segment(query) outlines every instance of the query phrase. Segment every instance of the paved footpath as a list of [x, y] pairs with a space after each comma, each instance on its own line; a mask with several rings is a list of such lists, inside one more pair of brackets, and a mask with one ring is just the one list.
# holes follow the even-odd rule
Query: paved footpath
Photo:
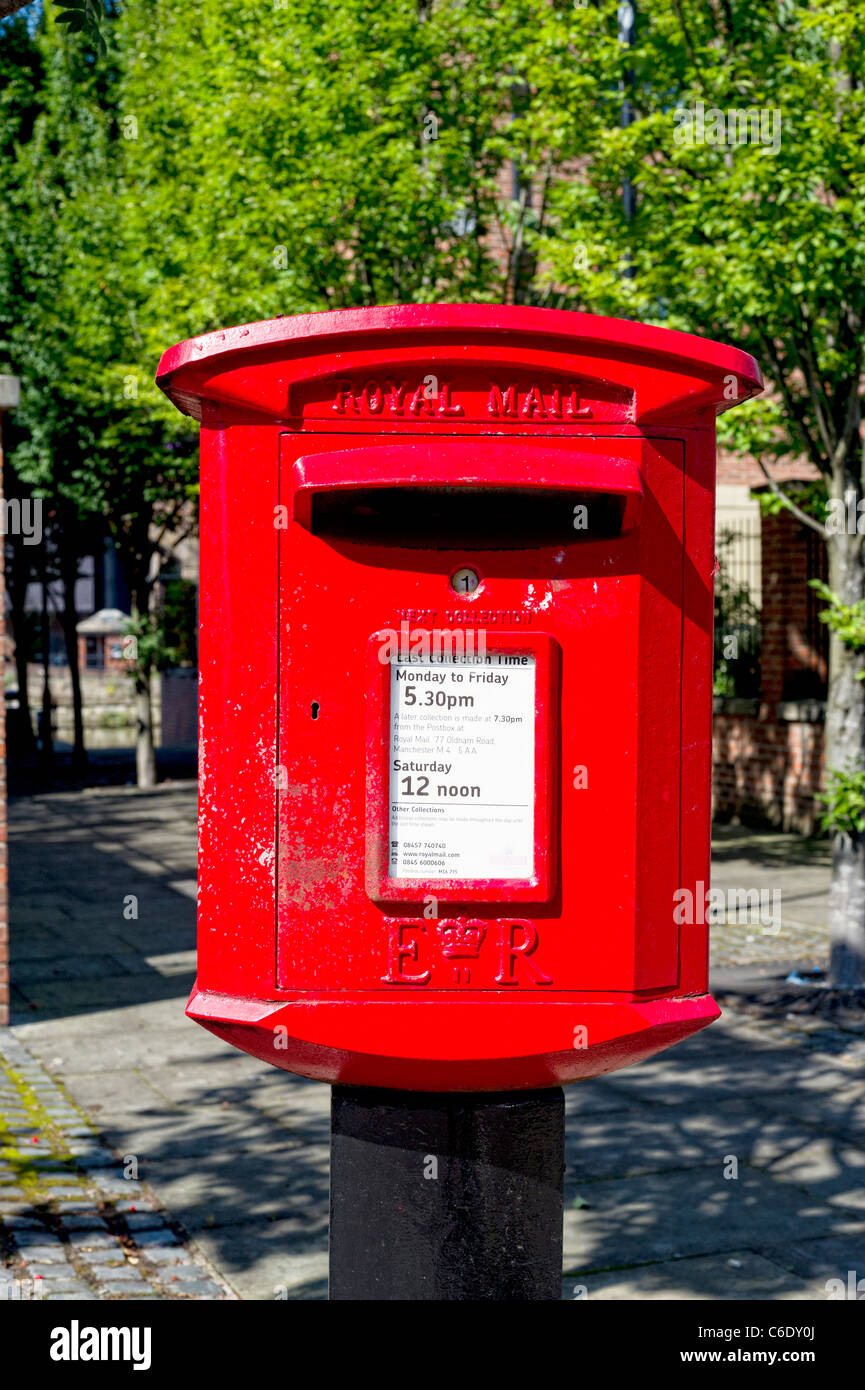
[[196, 1256], [147, 1186], [136, 1179], [137, 1163], [131, 1154], [119, 1159], [100, 1142], [99, 1134], [51, 1076], [13, 1036], [0, 1034], [0, 1298], [53, 1300], [226, 1298], [234, 1295], [200, 1255]]
[[[148, 793], [120, 789], [22, 799], [10, 807], [14, 1025], [1, 1040], [0, 1109], [7, 1130], [0, 1156], [0, 1237], [13, 1292], [41, 1272], [47, 1297], [213, 1297], [320, 1299], [326, 1295], [329, 1089], [276, 1071], [228, 1047], [185, 1019], [183, 1009], [194, 971], [194, 786], [179, 784]], [[796, 1020], [760, 1025], [747, 1013], [728, 1012], [723, 1021], [667, 1053], [628, 1071], [568, 1088], [564, 1297], [823, 1300], [828, 1279], [865, 1278], [865, 1040], [854, 1029], [800, 1027]], [[826, 858], [799, 841], [729, 831], [719, 838], [719, 877], [726, 886], [779, 886], [796, 906], [777, 933], [735, 926], [717, 929], [715, 959], [729, 969], [741, 956], [769, 971], [792, 955], [805, 965], [825, 959]]]

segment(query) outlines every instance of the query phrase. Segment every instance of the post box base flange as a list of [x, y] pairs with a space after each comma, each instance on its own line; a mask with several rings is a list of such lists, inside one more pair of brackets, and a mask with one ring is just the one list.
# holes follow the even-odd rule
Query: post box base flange
[[216, 1035], [259, 1059], [300, 1076], [333, 1084], [386, 1087], [401, 1090], [454, 1091], [502, 1091], [560, 1085], [621, 1069], [658, 1053], [718, 1019], [721, 1011], [710, 995], [616, 1002], [590, 1002], [565, 998], [522, 1001], [497, 997], [487, 1000], [424, 1000], [422, 1009], [402, 1001], [318, 997], [287, 1000], [249, 999], [201, 989], [195, 984], [186, 1013]]

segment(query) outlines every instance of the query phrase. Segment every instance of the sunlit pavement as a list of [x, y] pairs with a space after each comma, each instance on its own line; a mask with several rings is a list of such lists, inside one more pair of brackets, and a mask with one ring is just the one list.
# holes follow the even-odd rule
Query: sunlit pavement
[[[84, 1280], [93, 1297], [112, 1297], [88, 1271], [124, 1268], [140, 1274], [149, 1287], [136, 1295], [316, 1299], [326, 1294], [328, 1187], [328, 1088], [291, 1077], [240, 1054], [185, 1019], [183, 1009], [194, 972], [195, 787], [184, 782], [142, 794], [131, 788], [20, 798], [9, 807], [13, 1015], [11, 1040], [39, 1064], [29, 1075], [61, 1088], [67, 1121], [84, 1116], [88, 1133], [78, 1136], [108, 1167], [76, 1168], [75, 1155], [60, 1148], [55, 1176], [87, 1189], [80, 1200], [96, 1202], [113, 1257], [100, 1261], [98, 1241], [81, 1261], [63, 1224], [39, 1218], [39, 1231], [56, 1235], [66, 1280]], [[824, 1051], [814, 1047], [813, 1034], [734, 1012], [684, 1044], [633, 1069], [569, 1088], [564, 1297], [825, 1299], [827, 1280], [865, 1271], [865, 1087], [856, 1037]], [[740, 964], [775, 970], [826, 961], [826, 851], [785, 836], [754, 836], [731, 830], [719, 834], [715, 886], [781, 891], [780, 923], [717, 927], [712, 959], [727, 970]], [[132, 1157], [158, 1227], [139, 1249], [123, 1212], [124, 1159]], [[186, 1250], [199, 1273], [166, 1282], [145, 1254], [147, 1247]], [[95, 1171], [119, 1186], [110, 1200], [93, 1185]], [[176, 1293], [176, 1283], [201, 1284], [201, 1292]]]

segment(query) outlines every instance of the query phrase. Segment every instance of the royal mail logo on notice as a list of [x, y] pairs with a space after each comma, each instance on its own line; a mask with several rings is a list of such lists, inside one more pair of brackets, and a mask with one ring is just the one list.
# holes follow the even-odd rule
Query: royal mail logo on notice
[[446, 422], [460, 419], [513, 421], [523, 423], [562, 422], [592, 419], [595, 411], [584, 402], [580, 384], [572, 383], [548, 383], [486, 380], [467, 383], [461, 387], [453, 382], [430, 373], [420, 379], [377, 377], [356, 380], [345, 378], [336, 381], [331, 405], [332, 413], [345, 419]]

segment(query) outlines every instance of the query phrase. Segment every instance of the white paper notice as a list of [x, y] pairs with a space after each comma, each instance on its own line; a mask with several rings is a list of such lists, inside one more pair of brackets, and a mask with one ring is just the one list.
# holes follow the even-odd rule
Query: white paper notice
[[393, 878], [450, 879], [531, 879], [534, 868], [535, 659], [531, 656], [491, 652], [482, 658], [396, 661], [391, 665], [390, 750], [389, 876]]

